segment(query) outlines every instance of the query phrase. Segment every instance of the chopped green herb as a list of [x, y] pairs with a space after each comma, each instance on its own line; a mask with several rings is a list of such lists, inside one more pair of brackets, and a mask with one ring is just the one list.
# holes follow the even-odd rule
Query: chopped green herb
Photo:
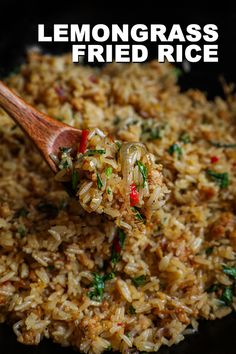
[[235, 148], [236, 146], [236, 144], [232, 143], [223, 143], [210, 141], [210, 144], [216, 147], [221, 148]]
[[236, 280], [236, 267], [230, 267], [223, 265], [223, 272], [232, 278]]
[[101, 275], [97, 273], [93, 273], [93, 276], [92, 289], [88, 294], [89, 298], [92, 300], [98, 301], [101, 302], [103, 298], [105, 286], [105, 282], [114, 278], [115, 276], [115, 274], [113, 273], [109, 273], [105, 275]]
[[67, 161], [69, 160], [62, 160], [60, 164], [59, 163], [59, 168], [62, 169], [68, 169], [70, 166], [69, 162]]
[[181, 134], [179, 139], [181, 139], [179, 140], [185, 144], [192, 142], [191, 141], [189, 134], [186, 132], [185, 132]]
[[116, 117], [113, 122], [114, 125], [118, 125], [119, 124], [121, 120], [120, 117]]
[[73, 191], [76, 191], [79, 180], [79, 175], [77, 170], [73, 170], [72, 175], [72, 182], [71, 180], [72, 184], [72, 187]]
[[214, 247], [210, 247], [206, 248], [205, 253], [207, 254], [205, 255], [209, 255], [212, 254]]
[[220, 298], [221, 301], [225, 303], [225, 305], [230, 306], [232, 304], [233, 298], [233, 291], [232, 287], [226, 286], [228, 287], [225, 287], [222, 294]]
[[173, 71], [177, 79], [183, 74], [183, 72], [180, 68], [176, 67], [175, 68], [174, 66]]
[[148, 171], [147, 167], [140, 161], [137, 161], [136, 163], [142, 176], [143, 180], [143, 182], [142, 187], [144, 188], [147, 181]]
[[154, 127], [156, 128], [152, 128], [150, 131], [150, 140], [162, 139], [161, 138], [161, 131], [159, 127]]
[[137, 207], [133, 207], [131, 208], [134, 213], [135, 213], [135, 217], [137, 220], [144, 221], [144, 217], [142, 215], [139, 211]]
[[121, 251], [124, 246], [124, 244], [126, 236], [125, 232], [121, 229], [119, 227], [117, 231], [117, 235], [114, 239], [112, 246], [111, 262], [112, 262], [114, 266], [119, 260], [120, 259], [120, 255]]
[[146, 119], [148, 120], [144, 120], [141, 127], [142, 129], [142, 136], [141, 136], [143, 141], [147, 141], [152, 140], [161, 139], [163, 135], [163, 130], [165, 129], [166, 125], [165, 123], [157, 126], [155, 120], [153, 119]]
[[182, 155], [182, 150], [180, 146], [179, 145], [175, 143], [176, 144], [171, 145], [168, 150], [168, 151], [170, 155], [174, 155], [176, 153], [179, 159]]
[[122, 145], [121, 142], [117, 141], [115, 141], [116, 147], [117, 145], [118, 153], [120, 150]]
[[107, 193], [110, 195], [112, 192], [109, 186], [107, 189]]
[[101, 155], [106, 153], [106, 150], [100, 149], [95, 149], [93, 150], [87, 150], [87, 151], [85, 154], [84, 152], [84, 156], [93, 156], [97, 154], [100, 154]]
[[130, 305], [128, 309], [129, 314], [135, 314], [136, 312], [135, 308], [131, 305]]
[[141, 276], [134, 278], [131, 279], [133, 284], [137, 287], [142, 286], [146, 283], [146, 277], [145, 275], [141, 275]]
[[23, 207], [21, 208], [15, 212], [15, 213], [14, 217], [18, 218], [19, 217], [25, 217], [27, 216], [29, 212], [26, 208]]
[[108, 179], [110, 178], [113, 170], [111, 166], [110, 166], [105, 169], [105, 173]]
[[225, 172], [226, 173], [218, 173], [211, 170], [207, 170], [206, 173], [210, 178], [218, 184], [221, 189], [226, 188], [228, 187], [229, 183], [229, 174]]
[[60, 147], [59, 149], [62, 153], [69, 154], [72, 150], [72, 148], [68, 147]]
[[24, 226], [23, 225], [18, 228], [18, 233], [19, 233], [21, 238], [25, 236], [26, 234], [26, 230]]
[[97, 173], [97, 185], [99, 189], [102, 189], [103, 185], [100, 175]]
[[48, 265], [48, 267], [47, 267], [49, 271], [53, 271], [55, 268], [55, 266], [53, 265]]
[[211, 293], [216, 291], [220, 288], [220, 284], [212, 284], [211, 286], [206, 289], [207, 294], [208, 293]]

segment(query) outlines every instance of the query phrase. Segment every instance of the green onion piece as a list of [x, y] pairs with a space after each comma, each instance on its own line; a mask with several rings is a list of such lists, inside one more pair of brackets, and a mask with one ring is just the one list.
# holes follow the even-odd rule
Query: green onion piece
[[113, 170], [111, 166], [110, 166], [105, 169], [105, 173], [108, 179], [110, 178]]
[[226, 306], [230, 306], [232, 304], [233, 300], [233, 291], [232, 287], [226, 286], [228, 287], [225, 287], [222, 294], [220, 298], [221, 301], [225, 303]]
[[109, 186], [107, 189], [107, 193], [110, 195], [112, 192]]
[[73, 170], [72, 175], [72, 187], [73, 191], [76, 191], [79, 180], [79, 175], [77, 170]]
[[176, 144], [171, 145], [168, 150], [168, 151], [170, 155], [174, 155], [176, 153], [179, 159], [182, 155], [182, 150], [180, 146], [179, 145], [175, 143]]
[[102, 189], [103, 185], [100, 175], [97, 173], [97, 185], [100, 190]]
[[235, 148], [236, 146], [236, 144], [232, 143], [223, 143], [210, 141], [210, 144], [216, 147], [221, 148]]
[[218, 173], [211, 170], [207, 170], [206, 173], [210, 178], [218, 184], [221, 189], [226, 188], [228, 187], [229, 183], [229, 174], [225, 172], [226, 173]]
[[117, 147], [118, 153], [120, 150], [122, 145], [121, 142], [117, 141], [115, 141], [115, 143]]
[[131, 208], [134, 213], [135, 213], [135, 217], [137, 220], [144, 221], [144, 217], [142, 215], [139, 211], [137, 207], [133, 207]]
[[106, 153], [106, 150], [100, 149], [101, 150], [97, 149], [93, 149], [95, 150], [87, 150], [84, 154], [84, 156], [93, 156], [97, 154], [100, 154], [101, 155]]
[[133, 284], [137, 287], [145, 285], [146, 281], [146, 277], [145, 275], [141, 275], [141, 276], [134, 278], [131, 279]]
[[144, 188], [147, 181], [148, 171], [147, 167], [140, 161], [138, 161], [135, 163], [139, 166], [138, 167], [143, 179], [143, 182], [142, 187]]
[[230, 267], [223, 265], [223, 272], [232, 278], [236, 280], [236, 267]]

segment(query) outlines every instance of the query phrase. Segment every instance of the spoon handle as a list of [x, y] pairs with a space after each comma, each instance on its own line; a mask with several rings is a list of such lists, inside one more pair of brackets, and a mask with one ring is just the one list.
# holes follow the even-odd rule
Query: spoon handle
[[26, 133], [33, 141], [36, 145], [43, 155], [47, 157], [48, 153], [54, 142], [55, 136], [58, 132], [58, 134], [67, 126], [63, 123], [56, 120], [36, 110], [31, 106], [25, 102], [8, 88], [4, 83], [0, 81], [0, 105], [14, 120]]
[[24, 101], [7, 87], [5, 85], [1, 80], [0, 83], [0, 105], [21, 127], [34, 141], [37, 145], [37, 141], [39, 142], [41, 147], [43, 141], [47, 141], [47, 146], [51, 136], [52, 136], [52, 131], [55, 135], [55, 131], [60, 130], [65, 126], [63, 123], [53, 119], [45, 114], [36, 110], [31, 106]]

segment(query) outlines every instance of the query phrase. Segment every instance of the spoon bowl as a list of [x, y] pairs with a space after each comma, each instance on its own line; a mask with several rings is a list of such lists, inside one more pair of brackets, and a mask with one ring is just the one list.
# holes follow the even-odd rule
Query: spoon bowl
[[62, 122], [56, 120], [37, 110], [23, 100], [7, 87], [4, 83], [0, 81], [0, 105], [24, 131], [36, 146], [54, 173], [58, 172], [58, 167], [51, 157], [51, 155], [58, 155], [60, 147], [69, 147], [73, 149], [78, 146], [81, 136], [81, 130], [72, 127]]

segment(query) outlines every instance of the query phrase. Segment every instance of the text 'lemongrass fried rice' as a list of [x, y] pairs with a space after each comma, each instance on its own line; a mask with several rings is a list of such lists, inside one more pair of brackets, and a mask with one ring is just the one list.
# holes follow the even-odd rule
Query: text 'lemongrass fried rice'
[[[220, 318], [230, 313], [235, 307], [234, 283], [236, 278], [235, 258], [236, 244], [236, 229], [235, 204], [236, 188], [235, 101], [232, 94], [225, 101], [219, 98], [209, 102], [203, 93], [196, 90], [180, 93], [173, 66], [154, 62], [143, 64], [113, 64], [97, 69], [71, 64], [71, 56], [54, 57], [31, 52], [19, 73], [8, 78], [7, 83], [28, 102], [49, 115], [93, 134], [90, 150], [103, 150], [108, 138], [102, 137], [104, 131], [115, 141], [127, 142], [126, 148], [120, 151], [120, 159], [127, 157], [128, 145], [143, 144], [152, 158], [150, 164], [140, 154], [132, 160], [132, 178], [126, 175], [128, 181], [135, 180], [136, 193], [140, 193], [140, 203], [127, 210], [114, 207], [113, 192], [121, 203], [119, 187], [121, 178], [119, 159], [115, 160], [116, 150], [108, 151], [115, 158], [110, 166], [106, 153], [88, 154], [77, 161], [78, 172], [92, 177], [89, 186], [85, 180], [76, 191], [81, 204], [74, 198], [69, 197], [25, 136], [4, 112], [0, 113], [0, 319], [11, 324], [19, 341], [26, 344], [38, 344], [44, 336], [64, 345], [72, 345], [82, 352], [98, 353], [111, 349], [127, 353], [132, 350], [145, 351], [157, 351], [163, 344], [169, 346], [182, 340], [184, 336], [197, 330], [199, 320]], [[163, 181], [153, 174], [154, 169], [165, 177]], [[151, 211], [147, 209], [158, 201], [159, 207]], [[135, 228], [130, 221], [131, 210], [135, 218]], [[60, 174], [60, 179], [65, 177], [65, 171]], [[160, 188], [154, 188], [160, 181]], [[145, 197], [147, 204], [141, 204]], [[69, 157], [63, 155], [64, 161]]]

